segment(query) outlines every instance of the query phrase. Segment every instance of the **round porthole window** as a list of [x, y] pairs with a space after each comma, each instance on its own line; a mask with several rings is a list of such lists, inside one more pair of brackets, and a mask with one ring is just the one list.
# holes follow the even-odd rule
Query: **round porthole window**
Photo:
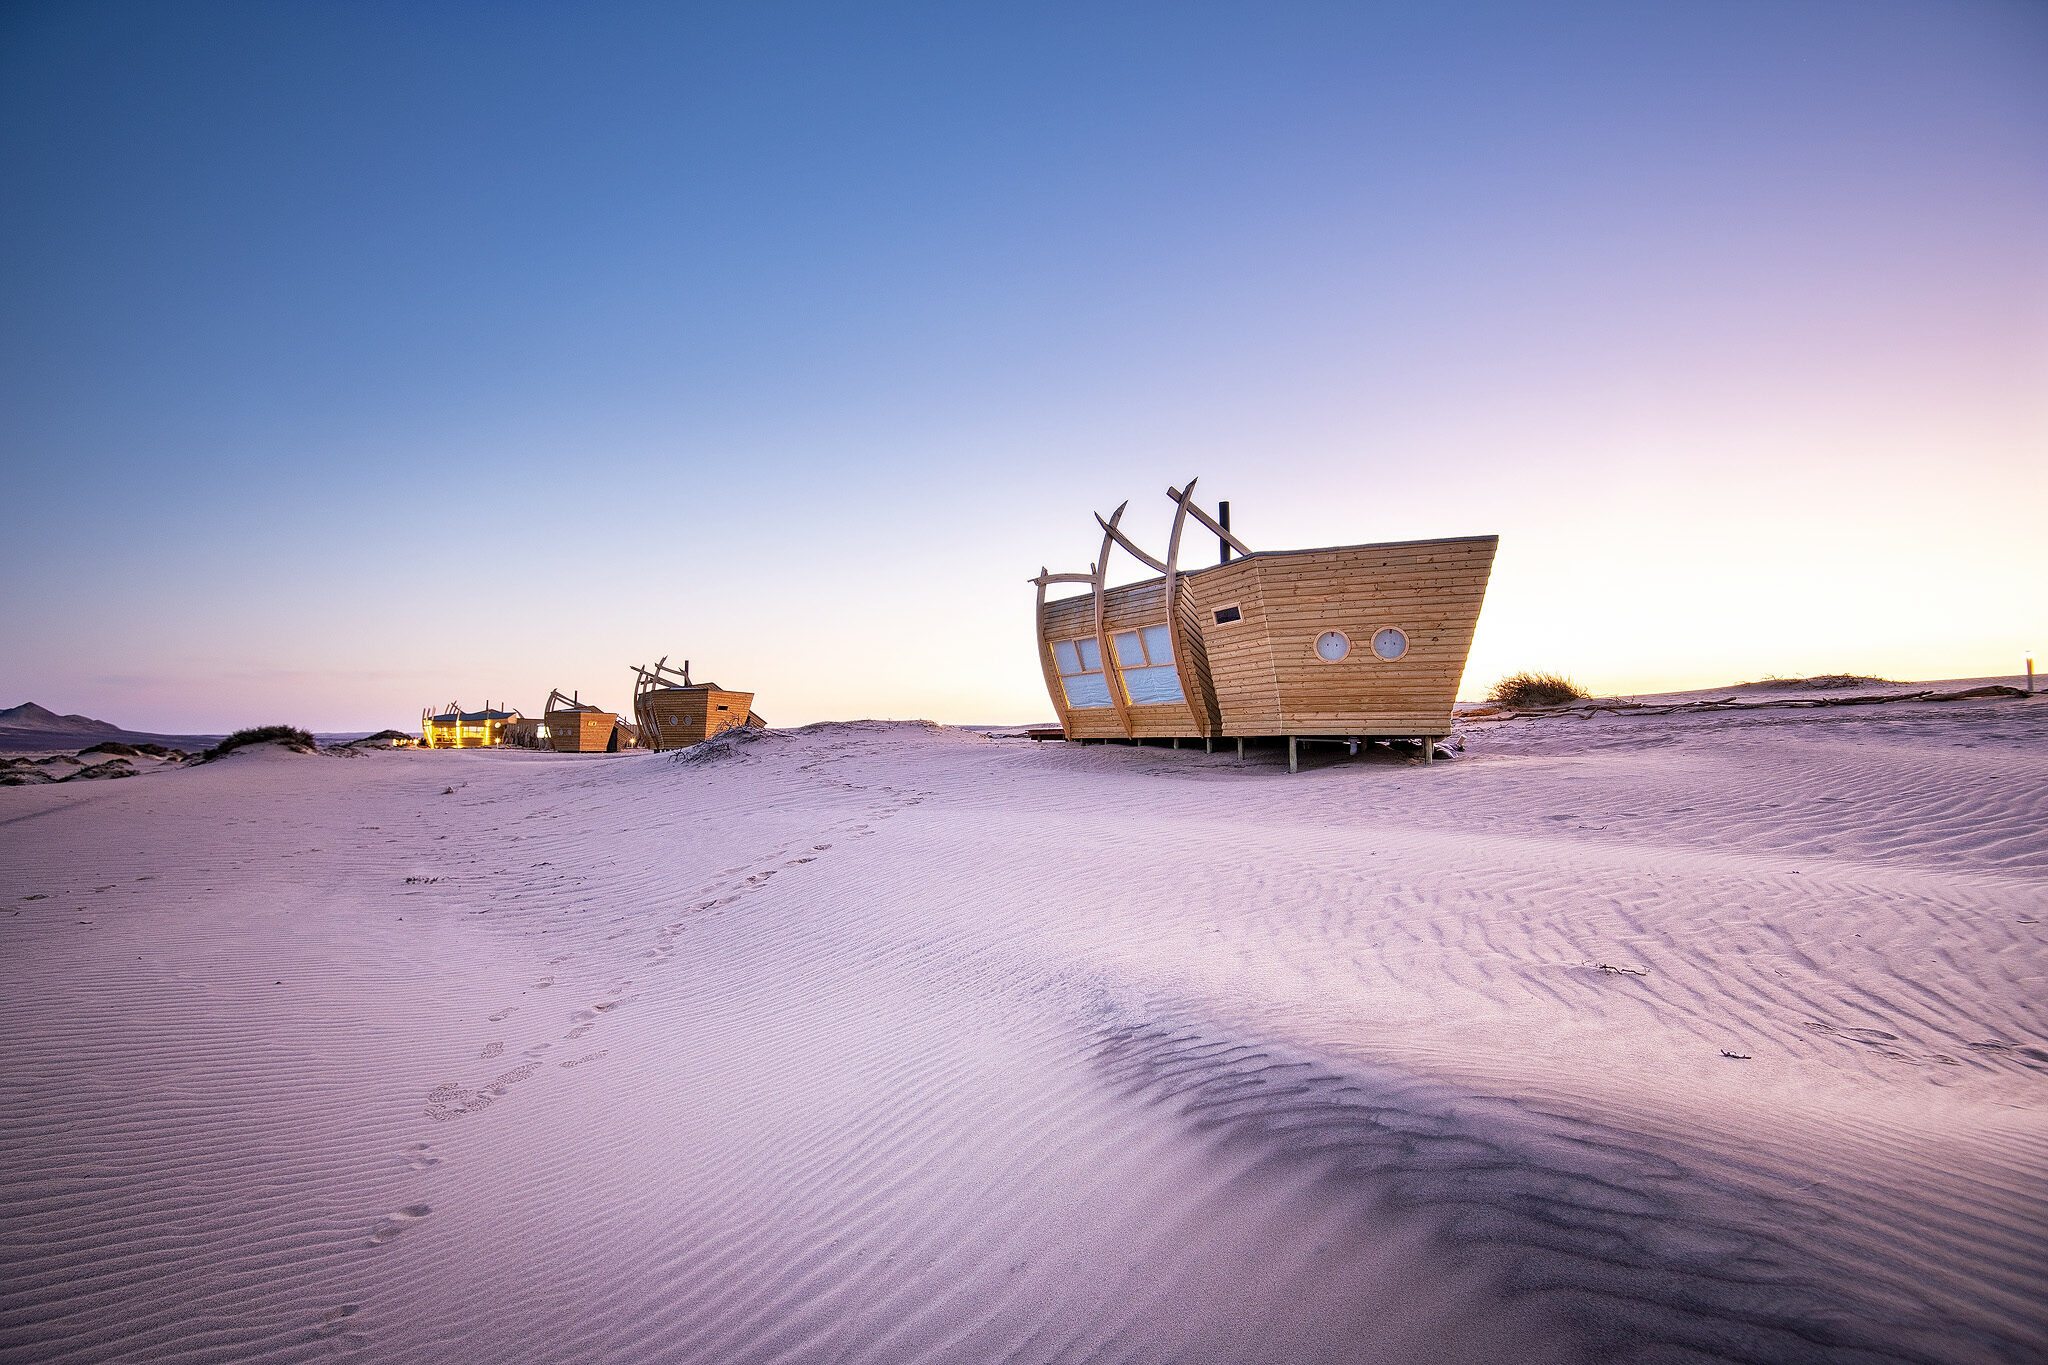
[[1389, 627], [1381, 629], [1374, 634], [1372, 645], [1374, 654], [1383, 661], [1394, 661], [1403, 657], [1408, 650], [1408, 641], [1404, 632], [1396, 628]]
[[1343, 660], [1349, 654], [1350, 644], [1348, 638], [1343, 632], [1334, 630], [1322, 633], [1315, 642], [1315, 649], [1319, 658], [1326, 662], [1335, 662]]

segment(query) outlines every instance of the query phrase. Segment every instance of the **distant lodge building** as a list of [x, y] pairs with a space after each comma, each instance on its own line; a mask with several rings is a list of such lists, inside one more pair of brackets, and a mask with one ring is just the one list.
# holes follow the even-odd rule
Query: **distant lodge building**
[[651, 668], [635, 666], [634, 717], [632, 721], [580, 699], [580, 694], [551, 690], [541, 717], [526, 717], [515, 709], [493, 709], [488, 703], [482, 711], [466, 712], [454, 701], [438, 711], [429, 708], [422, 711], [421, 744], [435, 749], [510, 746], [574, 753], [615, 752], [643, 747], [666, 751], [687, 747], [739, 726], [765, 728], [765, 722], [751, 710], [754, 693], [725, 690], [714, 683], [698, 684], [690, 679], [687, 660], [680, 671], [667, 666], [665, 655]]
[[572, 752], [613, 752], [640, 747], [637, 727], [607, 712], [556, 692], [551, 694], [545, 717], [526, 717], [516, 709], [493, 708], [488, 702], [480, 711], [466, 712], [454, 701], [438, 711], [429, 708], [423, 711], [420, 745], [431, 748], [517, 747]]
[[534, 724], [525, 720], [517, 710], [495, 709], [487, 701], [479, 711], [464, 712], [458, 702], [450, 701], [439, 713], [430, 708], [424, 708], [420, 743], [425, 748], [450, 748], [493, 747], [510, 741], [507, 735], [508, 727]]
[[[1185, 490], [1167, 489], [1177, 508], [1164, 561], [1151, 557], [1118, 529], [1124, 506], [1104, 521], [1100, 555], [1088, 573], [1039, 574], [1036, 619], [1043, 676], [1066, 740], [1237, 740], [1286, 737], [1291, 769], [1301, 741], [1419, 740], [1427, 762], [1435, 739], [1446, 736], [1497, 547], [1495, 535], [1255, 553], [1230, 532], [1227, 502], [1214, 519], [1192, 501], [1193, 481]], [[1220, 539], [1220, 563], [1190, 570], [1178, 565], [1183, 530], [1190, 516]], [[1114, 589], [1106, 587], [1108, 556], [1119, 545], [1159, 575]], [[1045, 589], [1052, 583], [1086, 583], [1088, 593], [1048, 602]]]
[[634, 711], [642, 744], [655, 750], [672, 750], [700, 743], [718, 734], [743, 725], [765, 729], [765, 722], [750, 710], [754, 693], [724, 690], [716, 684], [697, 684], [690, 681], [688, 660], [680, 671], [667, 666], [665, 656], [650, 668], [635, 666]]

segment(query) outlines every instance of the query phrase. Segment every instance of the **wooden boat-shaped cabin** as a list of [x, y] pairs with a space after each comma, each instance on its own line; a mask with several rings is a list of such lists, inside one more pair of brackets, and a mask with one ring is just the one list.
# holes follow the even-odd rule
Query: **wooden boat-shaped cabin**
[[[1164, 561], [1142, 551], [1119, 527], [1124, 505], [1104, 521], [1101, 554], [1088, 573], [1038, 574], [1037, 627], [1045, 681], [1066, 739], [1092, 740], [1288, 738], [1291, 766], [1297, 740], [1420, 739], [1426, 762], [1435, 740], [1447, 734], [1497, 546], [1496, 535], [1285, 551], [1252, 551], [1228, 530], [1227, 503], [1220, 522], [1194, 503], [1192, 480], [1186, 490], [1167, 489], [1177, 508]], [[1178, 566], [1183, 532], [1190, 517], [1219, 538], [1222, 562], [1192, 570]], [[1105, 585], [1110, 550], [1119, 545], [1159, 575], [1114, 589]], [[1088, 593], [1048, 602], [1045, 590], [1054, 583], [1086, 583]]]
[[549, 747], [545, 738], [545, 723], [542, 717], [521, 717], [506, 724], [501, 731], [500, 741], [503, 745], [532, 749], [543, 749]]
[[616, 735], [618, 715], [581, 702], [576, 694], [564, 695], [557, 690], [551, 691], [545, 710], [545, 724], [549, 746], [557, 752], [586, 753], [615, 751], [619, 746]]
[[697, 684], [690, 681], [688, 660], [680, 671], [667, 666], [665, 656], [651, 668], [635, 666], [634, 711], [642, 746], [662, 751], [687, 747], [742, 725], [765, 729], [765, 722], [750, 710], [754, 693], [725, 690], [714, 683]]

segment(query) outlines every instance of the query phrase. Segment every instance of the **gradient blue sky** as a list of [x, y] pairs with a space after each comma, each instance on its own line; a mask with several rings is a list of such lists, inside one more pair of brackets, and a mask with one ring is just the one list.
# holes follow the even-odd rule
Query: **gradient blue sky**
[[415, 724], [422, 704], [504, 698], [533, 711], [552, 685], [623, 706], [630, 663], [683, 654], [779, 724], [863, 714], [993, 722], [1049, 715], [1033, 653], [1028, 575], [1089, 563], [1095, 511], [1132, 498], [1128, 523], [1162, 549], [1168, 484], [1197, 474], [1257, 548], [1498, 532], [1502, 546], [1465, 692], [1519, 666], [1561, 669], [1604, 691], [1844, 669], [1918, 677], [2008, 673], [2048, 641], [2048, 5], [2010, 3], [1716, 3], [1628, 5], [939, 6], [23, 5], [0, 7], [1, 705], [27, 698], [153, 730], [215, 730], [276, 719], [334, 730]]

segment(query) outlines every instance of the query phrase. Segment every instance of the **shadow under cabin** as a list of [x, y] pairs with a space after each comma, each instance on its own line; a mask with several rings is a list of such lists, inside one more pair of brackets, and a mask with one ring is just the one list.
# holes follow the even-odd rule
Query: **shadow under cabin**
[[[1140, 549], [1119, 527], [1127, 503], [1098, 523], [1103, 533], [1099, 558], [1087, 573], [1039, 573], [1036, 617], [1044, 679], [1065, 739], [1076, 741], [1236, 741], [1285, 739], [1293, 772], [1302, 742], [1337, 742], [1353, 749], [1378, 740], [1420, 742], [1424, 763], [1449, 729], [1499, 538], [1492, 535], [1282, 551], [1252, 551], [1229, 530], [1227, 502], [1214, 518], [1194, 503], [1192, 480], [1185, 490], [1167, 489], [1177, 508], [1163, 561]], [[1219, 538], [1220, 563], [1189, 570], [1178, 564], [1183, 533], [1190, 518]], [[1120, 546], [1158, 575], [1112, 589], [1106, 583], [1109, 555]], [[1087, 585], [1086, 593], [1048, 601], [1047, 587], [1063, 582]]]
[[667, 665], [665, 656], [651, 667], [635, 666], [634, 714], [644, 746], [657, 750], [673, 750], [700, 743], [724, 731], [742, 726], [766, 729], [766, 723], [751, 710], [754, 693], [726, 690], [713, 683], [695, 683], [690, 680], [688, 660], [679, 671]]

